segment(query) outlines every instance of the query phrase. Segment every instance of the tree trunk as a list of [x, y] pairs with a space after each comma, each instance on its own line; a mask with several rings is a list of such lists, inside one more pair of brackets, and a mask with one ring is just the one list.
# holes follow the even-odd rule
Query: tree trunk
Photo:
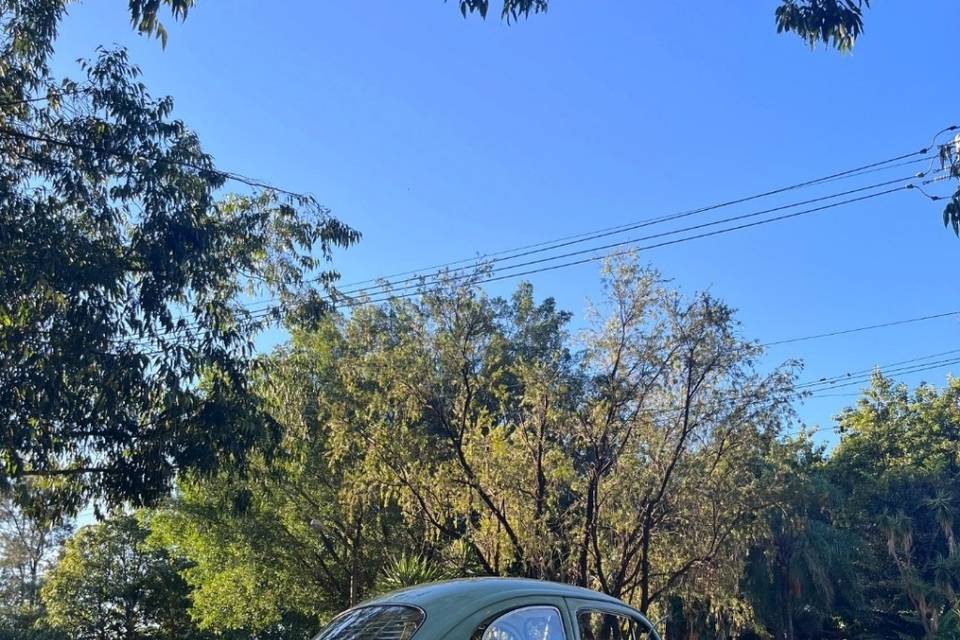
[[793, 597], [791, 589], [788, 565], [780, 553], [778, 554], [777, 563], [778, 585], [780, 605], [780, 628], [778, 631], [778, 636], [779, 640], [795, 640], [795, 634], [793, 620], [793, 610], [792, 603]]
[[354, 533], [352, 538], [350, 587], [349, 592], [349, 604], [352, 606], [358, 603], [361, 597], [360, 576], [360, 557], [362, 533], [362, 512], [355, 517]]
[[589, 548], [596, 517], [595, 512], [595, 507], [596, 487], [599, 481], [598, 473], [594, 472], [591, 476], [587, 489], [587, 497], [585, 510], [583, 535], [578, 562], [577, 586], [589, 587], [589, 567], [588, 563], [589, 555]]
[[649, 549], [651, 541], [651, 529], [649, 516], [645, 515], [645, 521], [643, 527], [641, 550], [640, 586], [641, 590], [640, 606], [639, 607], [641, 612], [646, 615], [651, 604], [650, 589], [650, 566]]

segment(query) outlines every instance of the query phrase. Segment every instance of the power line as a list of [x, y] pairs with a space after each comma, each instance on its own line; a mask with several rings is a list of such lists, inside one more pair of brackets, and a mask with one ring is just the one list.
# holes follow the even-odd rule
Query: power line
[[[909, 184], [890, 189], [783, 215], [667, 241], [636, 247], [598, 256], [593, 256], [513, 273], [503, 273], [520, 267], [551, 262], [564, 258], [602, 251], [613, 246], [633, 245], [644, 240], [677, 234], [762, 215], [767, 211], [750, 213], [630, 240], [538, 259], [496, 269], [489, 276], [476, 278], [471, 273], [451, 275], [447, 282], [457, 282], [469, 279], [471, 284], [482, 284], [531, 275], [619, 256], [636, 250], [643, 251], [724, 234], [820, 212], [845, 205], [868, 200], [911, 189]], [[422, 295], [421, 289], [408, 286], [401, 288], [402, 293], [386, 292], [379, 298], [342, 301], [339, 306], [350, 308]], [[257, 309], [248, 309], [250, 319], [266, 318], [272, 311], [270, 306]], [[167, 333], [186, 331], [197, 327], [188, 327]], [[785, 205], [774, 210], [783, 210], [797, 205]], [[852, 191], [861, 191], [875, 187], [871, 186]], [[843, 194], [835, 194], [824, 199], [831, 199]], [[905, 179], [890, 182], [903, 182]]]
[[[849, 204], [873, 199], [894, 193], [908, 190], [910, 186], [906, 185], [879, 192], [823, 206], [752, 222], [663, 242], [635, 247], [599, 256], [594, 256], [516, 273], [474, 279], [470, 278], [471, 284], [482, 284], [540, 273], [624, 255], [633, 251], [644, 251], [725, 234], [824, 211]], [[420, 295], [419, 291], [397, 294], [388, 293], [381, 298], [358, 301], [343, 305], [349, 307], [371, 304]], [[703, 224], [667, 233], [650, 236], [655, 237], [688, 231], [750, 216], [755, 214], [749, 214], [725, 220]], [[556, 257], [529, 262], [502, 269], [516, 268], [525, 264], [536, 264], [560, 258]], [[604, 249], [602, 247], [574, 252], [559, 257], [589, 253]], [[449, 281], [454, 282], [470, 277], [471, 273], [466, 276], [452, 276]], [[621, 245], [631, 245], [646, 238], [643, 238], [616, 244]]]
[[[614, 257], [628, 252], [623, 251], [545, 266], [514, 273], [509, 272], [529, 266], [541, 265], [572, 257], [605, 251], [611, 248], [631, 246], [643, 241], [670, 236], [751, 218], [808, 204], [830, 200], [894, 184], [902, 185], [895, 188], [852, 198], [817, 207], [737, 226], [631, 249], [647, 250], [712, 236], [819, 212], [833, 208], [871, 199], [908, 189], [910, 184], [901, 184], [913, 177], [907, 176], [841, 192], [713, 221], [620, 241], [494, 268], [487, 276], [476, 278], [474, 273], [462, 272], [449, 275], [444, 282], [450, 283], [470, 280], [474, 285], [525, 276], [595, 261], [608, 257]], [[402, 285], [398, 290], [378, 291], [379, 298], [332, 301], [339, 306], [349, 308], [416, 296], [422, 293], [421, 283]], [[277, 298], [257, 300], [245, 306], [249, 314], [248, 321], [269, 317]], [[198, 327], [195, 323], [185, 327], [158, 333], [157, 336], [187, 332]]]
[[[904, 363], [915, 363], [898, 366], [894, 363], [887, 365], [880, 366], [854, 373], [849, 373], [799, 385], [794, 388], [802, 392], [806, 390], [813, 389], [810, 393], [816, 395], [817, 391], [830, 390], [862, 384], [871, 379], [876, 371], [888, 376], [903, 375], [933, 370], [960, 363], [960, 356], [927, 362], [919, 362], [935, 356], [927, 356], [904, 361]], [[959, 353], [960, 349], [943, 353]]]
[[0, 108], [3, 108], [28, 104], [56, 99], [66, 96], [79, 95], [93, 91], [93, 87], [87, 86], [63, 91], [53, 88], [49, 90], [47, 95], [0, 102]]
[[584, 238], [589, 239], [593, 236], [601, 237], [674, 220], [733, 206], [807, 187], [875, 172], [938, 159], [937, 155], [927, 156], [897, 163], [897, 161], [928, 153], [929, 149], [925, 148], [915, 152], [901, 155], [840, 172], [751, 195], [693, 209], [645, 219], [625, 224], [596, 230], [485, 254], [481, 256], [460, 259], [431, 266], [353, 282], [342, 286], [351, 287], [414, 274], [413, 280], [424, 273], [467, 263], [484, 264], [486, 260], [500, 256], [545, 247], [544, 251], [554, 248], [546, 245], [568, 246], [569, 241]]
[[[602, 251], [612, 248], [631, 245], [647, 240], [691, 231], [804, 205], [804, 204], [833, 199], [838, 197], [908, 180], [906, 177], [897, 180], [884, 182], [835, 194], [716, 221], [589, 248], [496, 268], [486, 277], [473, 280], [478, 284], [522, 276], [595, 261], [606, 256], [596, 256], [516, 273], [505, 273], [523, 267], [552, 262], [569, 257]], [[925, 149], [844, 171], [820, 178], [814, 179], [747, 197], [701, 208], [693, 211], [706, 211], [803, 187], [826, 182], [883, 168], [892, 163], [906, 164], [910, 158], [909, 162], [925, 161], [929, 158], [914, 158], [914, 156], [925, 155], [929, 149]], [[916, 185], [908, 184], [900, 187], [847, 200], [808, 210], [737, 226], [645, 246], [636, 248], [643, 250], [665, 246], [726, 233], [799, 216], [885, 195], [902, 190], [916, 188]], [[631, 229], [641, 225], [645, 226], [658, 221], [666, 221], [689, 215], [690, 211], [646, 220], [634, 224], [611, 228], [595, 233], [571, 237], [589, 240], [599, 235], [611, 235], [615, 229]], [[341, 305], [348, 308], [365, 304], [373, 304], [396, 298], [402, 298], [420, 294], [419, 290], [411, 293], [385, 292], [383, 297], [378, 299], [337, 301]], [[32, 139], [81, 148], [88, 148], [71, 142], [13, 131], [12, 133]], [[268, 307], [262, 309], [248, 308], [249, 314], [246, 319], [253, 320], [269, 316], [272, 310]], [[275, 189], [269, 185], [224, 172], [217, 172], [252, 186]], [[190, 330], [194, 327], [187, 326], [159, 333], [154, 336], [144, 336], [145, 340]], [[455, 281], [465, 278], [472, 278], [473, 274], [452, 275], [447, 281]], [[513, 256], [508, 256], [499, 260], [511, 260], [534, 252], [523, 251]], [[180, 163], [198, 170], [209, 171], [208, 169], [187, 163]], [[420, 285], [409, 285], [400, 288], [400, 291], [416, 287]], [[0, 134], [12, 132], [0, 128]], [[557, 242], [526, 246], [536, 247]], [[620, 251], [611, 255], [622, 255], [626, 251]], [[564, 241], [563, 246], [567, 246], [573, 242]], [[116, 154], [121, 156], [132, 157], [127, 154]], [[927, 180], [922, 184], [927, 184], [932, 181]], [[922, 172], [917, 176], [927, 175]], [[277, 299], [265, 301], [271, 302]]]
[[936, 145], [937, 139], [945, 133], [957, 130], [960, 126], [951, 125], [936, 133], [928, 146], [914, 152], [863, 165], [862, 166], [760, 193], [695, 209], [584, 233], [485, 254], [477, 257], [471, 257], [369, 279], [352, 282], [342, 286], [351, 287], [363, 284], [374, 283], [382, 279], [387, 279], [432, 271], [466, 263], [482, 263], [484, 259], [575, 239], [598, 233], [614, 232], [639, 225], [658, 223], [735, 205], [801, 188], [903, 166], [938, 160], [939, 153], [917, 159], [914, 156], [927, 154], [933, 147], [941, 148], [950, 144]]
[[77, 151], [87, 151], [116, 157], [131, 162], [147, 160], [154, 162], [178, 166], [210, 175], [217, 176], [224, 180], [236, 182], [252, 187], [271, 191], [289, 196], [304, 201], [316, 202], [315, 198], [308, 194], [293, 191], [274, 186], [260, 180], [244, 176], [238, 173], [220, 170], [185, 161], [175, 160], [158, 156], [132, 154], [127, 152], [84, 144], [40, 134], [33, 134], [6, 127], [0, 126], [0, 135], [35, 142], [40, 142], [71, 149]]
[[843, 335], [884, 328], [909, 324], [960, 315], [960, 311], [952, 311], [948, 312], [893, 321], [836, 331], [810, 335], [780, 340], [765, 343], [761, 346], [768, 347], [801, 342]]
[[[925, 161], [930, 158], [913, 158], [918, 155], [925, 155], [930, 149], [926, 148], [822, 177], [705, 207], [611, 228], [597, 232], [571, 236], [570, 240], [552, 241], [530, 245], [525, 248], [534, 248], [555, 245], [533, 251], [514, 252], [514, 256], [496, 258], [493, 262], [512, 259], [561, 247], [639, 228], [733, 205], [801, 188], [890, 167], [886, 166], [912, 158], [909, 162]], [[304, 194], [286, 190], [234, 173], [216, 170], [191, 163], [160, 158], [153, 158], [159, 162], [169, 162], [199, 171], [210, 172], [225, 179], [234, 180], [252, 187], [268, 189], [296, 197], [310, 198]], [[131, 159], [138, 157], [130, 154], [41, 135], [35, 135], [7, 128], [0, 128], [0, 134], [53, 144], [81, 150], [94, 151]], [[952, 125], [934, 135], [933, 144], [942, 133], [958, 128]], [[347, 295], [358, 293], [373, 287], [343, 292]], [[450, 265], [473, 260], [473, 258], [446, 264]], [[406, 278], [401, 283], [419, 278]], [[598, 247], [594, 250], [602, 250], [606, 247]], [[526, 265], [522, 264], [512, 268]]]
[[809, 388], [846, 380], [864, 375], [872, 375], [873, 371], [879, 366], [885, 369], [890, 369], [938, 358], [945, 356], [953, 356], [950, 360], [959, 357], [960, 349], [953, 349], [951, 350], [915, 357], [905, 360], [879, 365], [864, 369], [846, 372], [836, 376], [821, 378], [803, 383], [797, 385], [797, 388]]
[[[641, 241], [739, 220], [842, 197], [907, 181], [916, 178], [921, 178], [926, 175], [921, 173], [914, 176], [907, 176], [837, 193], [770, 208], [755, 212], [726, 218], [716, 221], [665, 232], [603, 245], [580, 251], [562, 254], [543, 259], [502, 267], [506, 269], [517, 268], [549, 260], [565, 258], [591, 251], [601, 251]], [[691, 212], [663, 218], [659, 218], [611, 231], [606, 231], [545, 247], [515, 253], [507, 256], [494, 258], [479, 264], [486, 267], [499, 263], [611, 236], [692, 215]], [[415, 284], [400, 287], [400, 290], [420, 286], [419, 281], [425, 277], [418, 275], [385, 284], [392, 286], [414, 282]], [[351, 290], [340, 291], [341, 295], [352, 296], [383, 288], [382, 285]]]

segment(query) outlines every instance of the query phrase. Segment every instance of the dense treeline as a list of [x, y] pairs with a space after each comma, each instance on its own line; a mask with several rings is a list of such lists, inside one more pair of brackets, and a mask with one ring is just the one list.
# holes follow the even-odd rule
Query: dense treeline
[[860, 401], [837, 418], [842, 439], [829, 456], [793, 430], [794, 364], [764, 372], [755, 365], [762, 349], [744, 338], [729, 307], [703, 293], [687, 298], [666, 287], [658, 274], [626, 260], [608, 267], [604, 291], [583, 332], [570, 331], [571, 316], [522, 284], [509, 299], [492, 298], [468, 283], [453, 281], [414, 300], [396, 300], [330, 318], [263, 359], [253, 386], [281, 432], [276, 443], [253, 453], [247, 466], [181, 476], [175, 496], [157, 509], [113, 513], [100, 522], [82, 527], [56, 552], [67, 531], [8, 505], [4, 521], [4, 624], [45, 637], [92, 638], [304, 638], [330, 615], [377, 592], [411, 583], [462, 575], [521, 575], [581, 584], [625, 598], [661, 622], [669, 638], [951, 638], [958, 630], [957, 474], [960, 462], [960, 384], [910, 391], [879, 376]]

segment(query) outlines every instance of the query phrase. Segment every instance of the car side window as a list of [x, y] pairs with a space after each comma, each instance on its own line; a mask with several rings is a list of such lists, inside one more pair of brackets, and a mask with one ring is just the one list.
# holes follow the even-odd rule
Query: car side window
[[611, 612], [587, 609], [578, 611], [577, 618], [580, 640], [648, 640], [653, 637], [650, 633], [650, 629], [640, 621], [629, 616], [616, 614]]
[[551, 606], [530, 606], [513, 610], [481, 625], [472, 636], [471, 640], [566, 640], [561, 617], [558, 609]]

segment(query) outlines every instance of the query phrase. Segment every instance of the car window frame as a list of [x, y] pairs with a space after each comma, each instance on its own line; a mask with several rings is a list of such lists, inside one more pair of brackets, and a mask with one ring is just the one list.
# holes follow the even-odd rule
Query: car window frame
[[469, 637], [469, 640], [482, 640], [484, 634], [489, 626], [504, 617], [523, 610], [528, 609], [547, 608], [555, 611], [560, 621], [561, 630], [563, 634], [563, 640], [574, 640], [572, 634], [572, 630], [565, 614], [564, 607], [560, 604], [555, 602], [538, 604], [536, 603], [524, 603], [503, 609], [489, 616], [475, 626]]
[[333, 624], [339, 619], [349, 614], [361, 609], [382, 608], [400, 607], [415, 610], [420, 614], [420, 618], [410, 637], [414, 638], [418, 632], [422, 629], [427, 619], [428, 615], [425, 609], [417, 605], [403, 602], [370, 602], [372, 603], [358, 604], [343, 611], [332, 618], [314, 635], [310, 636], [310, 640], [318, 640], [323, 633]]
[[575, 640], [583, 640], [580, 633], [579, 618], [580, 613], [586, 611], [606, 613], [631, 619], [648, 629], [649, 640], [662, 640], [652, 621], [630, 607], [598, 600], [594, 601], [587, 599], [567, 598], [567, 605], [570, 610], [571, 626], [575, 635]]

